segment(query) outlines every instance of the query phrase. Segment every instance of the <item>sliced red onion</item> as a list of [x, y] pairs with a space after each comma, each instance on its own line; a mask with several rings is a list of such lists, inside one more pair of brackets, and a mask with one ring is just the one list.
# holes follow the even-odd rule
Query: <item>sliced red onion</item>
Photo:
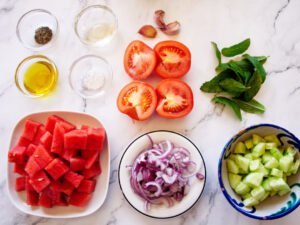
[[196, 177], [200, 180], [204, 180], [205, 178], [205, 177], [202, 173], [198, 172], [197, 174], [196, 172]]

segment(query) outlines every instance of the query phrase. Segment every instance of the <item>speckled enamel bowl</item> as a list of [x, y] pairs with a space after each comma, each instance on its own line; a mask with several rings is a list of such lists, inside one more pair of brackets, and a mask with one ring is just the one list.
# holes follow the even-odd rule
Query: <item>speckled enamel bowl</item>
[[229, 184], [228, 175], [227, 169], [225, 161], [229, 156], [234, 148], [237, 142], [246, 140], [253, 134], [257, 134], [263, 136], [270, 134], [275, 134], [282, 143], [284, 145], [294, 145], [300, 152], [300, 141], [297, 137], [287, 130], [283, 128], [276, 125], [270, 124], [261, 124], [253, 126], [241, 131], [237, 134], [233, 136], [225, 146], [221, 155], [219, 163], [218, 172], [219, 183], [222, 191], [225, 197], [230, 204], [239, 212], [247, 216], [255, 219], [264, 220], [270, 220], [279, 218], [284, 216], [290, 213], [296, 209], [300, 204], [300, 171], [295, 175], [288, 177], [288, 183], [291, 188], [291, 192], [283, 197], [276, 196], [268, 198], [257, 206], [249, 208], [245, 207], [241, 199], [232, 189]]

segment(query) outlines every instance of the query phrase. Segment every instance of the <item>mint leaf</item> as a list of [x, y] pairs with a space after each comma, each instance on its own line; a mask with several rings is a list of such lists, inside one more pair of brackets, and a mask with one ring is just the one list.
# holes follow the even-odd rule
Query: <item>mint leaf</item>
[[251, 42], [249, 38], [241, 42], [232, 46], [228, 47], [222, 49], [222, 55], [226, 57], [231, 57], [244, 53], [249, 47]]
[[204, 83], [202, 85], [200, 88], [201, 91], [209, 93], [218, 93], [223, 92], [223, 90], [219, 84], [220, 82], [221, 81], [225, 79], [233, 76], [232, 72], [229, 70], [225, 70], [217, 75], [212, 79], [211, 80]]
[[238, 118], [240, 120], [242, 120], [242, 116], [241, 113], [240, 108], [237, 103], [230, 99], [225, 97], [217, 96], [213, 98], [212, 101], [216, 103], [222, 104], [228, 106], [233, 110], [235, 114]]
[[251, 113], [257, 114], [261, 114], [265, 112], [265, 108], [264, 105], [263, 105], [254, 99], [253, 98], [250, 102], [249, 100], [248, 102], [236, 99], [234, 99], [234, 100], [241, 109], [246, 112]]
[[243, 56], [243, 57], [250, 61], [255, 68], [257, 72], [261, 77], [262, 79], [262, 84], [265, 81], [266, 77], [266, 72], [262, 64], [258, 59], [247, 54], [246, 54], [244, 55]]
[[242, 98], [243, 100], [248, 101], [252, 100], [256, 95], [260, 89], [263, 82], [261, 77], [256, 70], [250, 79], [248, 85], [246, 85], [250, 88], [244, 92]]
[[226, 78], [220, 82], [220, 85], [224, 91], [227, 91], [229, 93], [235, 95], [233, 96], [238, 96], [242, 93], [249, 89], [249, 88], [245, 86], [241, 83], [231, 78]]
[[215, 42], [211, 42], [215, 50], [215, 54], [217, 59], [218, 59], [218, 64], [219, 66], [222, 62], [221, 55], [221, 53], [216, 43]]

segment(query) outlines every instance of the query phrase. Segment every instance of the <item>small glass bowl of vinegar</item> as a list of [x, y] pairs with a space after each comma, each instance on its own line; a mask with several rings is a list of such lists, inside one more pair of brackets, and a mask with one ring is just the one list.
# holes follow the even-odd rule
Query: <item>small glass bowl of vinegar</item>
[[20, 62], [16, 70], [15, 75], [15, 81], [16, 85], [20, 91], [24, 94], [29, 97], [35, 98], [44, 96], [50, 93], [55, 89], [58, 78], [58, 71], [56, 66], [53, 61], [45, 56], [41, 55], [33, 55], [26, 58]]

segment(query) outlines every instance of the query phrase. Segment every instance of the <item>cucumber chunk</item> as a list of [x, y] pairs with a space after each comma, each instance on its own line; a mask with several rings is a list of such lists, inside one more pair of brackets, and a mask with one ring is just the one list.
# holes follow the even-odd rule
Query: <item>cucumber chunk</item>
[[248, 198], [246, 198], [243, 202], [243, 203], [245, 206], [246, 207], [251, 207], [256, 205], [259, 204], [259, 201], [252, 197]]
[[234, 153], [239, 154], [245, 154], [246, 152], [246, 147], [244, 143], [242, 142], [238, 142], [235, 147], [234, 152]]
[[265, 189], [263, 187], [260, 186], [255, 188], [251, 191], [252, 198], [253, 196], [256, 200], [261, 201], [265, 194]]
[[282, 153], [279, 149], [275, 147], [271, 149], [270, 150], [271, 155], [277, 159], [278, 160], [280, 160], [281, 157], [282, 159], [283, 155]]
[[293, 147], [291, 146], [287, 148], [285, 152], [287, 154], [285, 155], [290, 155], [291, 157], [295, 157], [295, 156], [297, 153], [296, 149]]
[[235, 189], [241, 181], [242, 179], [242, 177], [238, 175], [231, 173], [230, 172], [228, 176], [229, 180], [229, 183], [233, 190], [234, 189]]
[[243, 156], [248, 159], [253, 160], [254, 158], [252, 154], [253, 153], [248, 153]]
[[253, 197], [252, 196], [250, 193], [246, 193], [246, 194], [241, 196], [243, 200], [249, 198]]
[[269, 176], [270, 172], [269, 170], [265, 168], [261, 163], [259, 167], [255, 172], [257, 172], [262, 173], [264, 177], [265, 177]]
[[265, 200], [270, 194], [269, 192], [265, 192], [264, 196], [261, 198], [261, 202]]
[[258, 158], [264, 154], [265, 153], [266, 145], [265, 143], [258, 143], [252, 150], [252, 156], [253, 154], [254, 158]]
[[300, 164], [300, 160], [298, 159], [297, 159], [290, 168], [288, 172], [291, 174], [296, 174], [298, 172]]
[[264, 163], [265, 168], [270, 169], [277, 168], [279, 166], [279, 162], [277, 161], [275, 157], [271, 157], [268, 161], [266, 161], [265, 165]]
[[249, 168], [250, 160], [240, 155], [236, 155], [235, 162], [239, 168], [240, 168], [242, 173], [244, 172], [247, 173]]
[[227, 168], [229, 172], [234, 174], [238, 174], [239, 170], [238, 166], [236, 164], [233, 160], [229, 159], [227, 159]]
[[276, 148], [277, 147], [276, 143], [270, 142], [272, 143], [266, 143], [266, 148], [267, 150], [271, 150], [272, 148]]
[[290, 188], [286, 182], [281, 178], [275, 178], [270, 181], [270, 186], [272, 190], [277, 192], [284, 191], [288, 191], [289, 193], [290, 189]]
[[257, 145], [257, 144], [265, 141], [261, 136], [254, 134], [252, 136], [254, 146], [255, 145]]
[[266, 142], [271, 142], [276, 144], [276, 146], [281, 146], [281, 142], [279, 140], [276, 135], [268, 135], [264, 137], [264, 140], [268, 141]]
[[289, 155], [287, 155], [283, 156], [281, 159], [280, 157], [279, 163], [279, 167], [283, 172], [287, 173], [291, 167], [293, 163], [293, 157]]
[[258, 170], [260, 165], [260, 159], [255, 159], [257, 160], [251, 160], [249, 166], [249, 170], [253, 172], [254, 171]]
[[274, 157], [269, 153], [268, 152], [266, 153], [262, 156], [262, 162], [265, 164], [268, 160], [269, 162], [270, 158]]
[[242, 181], [242, 182], [239, 183], [235, 189], [234, 189], [236, 193], [240, 195], [244, 195], [250, 192], [250, 188], [247, 184]]
[[250, 173], [245, 177], [243, 181], [248, 185], [251, 187], [256, 187], [260, 186], [263, 179], [264, 174], [257, 172], [253, 172], [251, 173]]
[[271, 171], [270, 175], [274, 176], [275, 177], [282, 178], [283, 176], [283, 172], [280, 170], [276, 168], [273, 168]]
[[271, 179], [269, 178], [265, 179], [262, 183], [262, 187], [266, 190], [265, 191], [269, 192], [273, 190], [272, 189], [270, 185], [270, 183]]
[[248, 150], [253, 148], [254, 147], [253, 140], [251, 139], [249, 139], [245, 141], [245, 145]]

